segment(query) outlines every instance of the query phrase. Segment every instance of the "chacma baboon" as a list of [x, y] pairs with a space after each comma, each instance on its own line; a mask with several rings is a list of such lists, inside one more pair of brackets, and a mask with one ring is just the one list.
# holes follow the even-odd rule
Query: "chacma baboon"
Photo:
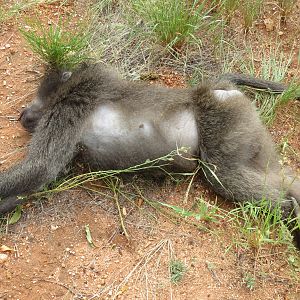
[[[74, 157], [80, 146], [93, 165], [100, 170], [109, 169], [120, 169], [139, 164], [149, 159], [158, 158], [178, 148], [185, 147], [189, 149], [188, 156], [197, 157], [215, 168], [214, 172], [205, 172], [207, 180], [217, 194], [235, 201], [259, 201], [266, 197], [273, 205], [280, 203], [285, 217], [300, 206], [300, 182], [294, 175], [282, 174], [273, 142], [259, 118], [255, 108], [247, 97], [229, 82], [221, 81], [211, 84], [201, 84], [197, 87], [184, 89], [173, 89], [122, 80], [102, 64], [83, 64], [72, 72], [54, 70], [47, 72], [39, 87], [36, 99], [20, 116], [20, 120], [24, 127], [34, 133], [25, 159], [10, 169], [0, 174], [0, 213], [8, 212], [23, 202], [19, 197], [40, 189], [55, 178]], [[197, 165], [195, 160], [188, 160], [179, 156], [171, 163], [174, 171], [193, 171]], [[299, 233], [295, 233], [296, 241], [300, 245]]]

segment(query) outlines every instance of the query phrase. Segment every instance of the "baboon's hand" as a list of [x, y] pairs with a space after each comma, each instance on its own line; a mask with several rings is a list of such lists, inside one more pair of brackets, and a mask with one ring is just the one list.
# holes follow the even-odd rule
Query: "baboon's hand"
[[293, 217], [296, 219], [294, 220], [296, 221], [292, 222], [293, 226], [294, 227], [292, 232], [294, 239], [296, 245], [299, 250], [300, 250], [300, 206], [296, 199], [294, 198], [292, 198], [293, 208], [294, 206], [293, 213]]
[[18, 205], [24, 203], [26, 200], [26, 198], [22, 197], [11, 196], [13, 197], [9, 197], [0, 200], [0, 215], [13, 211]]

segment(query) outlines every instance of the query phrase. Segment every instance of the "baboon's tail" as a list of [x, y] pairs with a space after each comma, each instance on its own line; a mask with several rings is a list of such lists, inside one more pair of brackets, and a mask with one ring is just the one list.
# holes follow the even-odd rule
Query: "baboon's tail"
[[288, 87], [287, 85], [280, 83], [266, 80], [258, 78], [248, 75], [233, 73], [226, 73], [228, 74], [221, 75], [219, 79], [222, 80], [226, 80], [237, 85], [242, 85], [264, 90], [270, 91], [274, 93], [278, 93], [279, 94], [284, 92]]

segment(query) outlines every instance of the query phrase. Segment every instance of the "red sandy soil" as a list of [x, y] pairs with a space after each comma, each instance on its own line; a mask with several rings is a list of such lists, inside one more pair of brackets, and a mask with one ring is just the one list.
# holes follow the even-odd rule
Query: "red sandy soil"
[[[237, 232], [229, 221], [222, 220], [217, 223], [198, 222], [212, 231], [206, 232], [187, 222], [163, 215], [138, 198], [130, 202], [120, 198], [120, 203], [125, 213], [125, 224], [129, 234], [129, 240], [121, 233], [119, 216], [114, 200], [108, 191], [106, 195], [94, 193], [81, 189], [77, 189], [50, 196], [47, 201], [39, 201], [23, 208], [23, 216], [17, 224], [6, 226], [6, 231], [0, 237], [0, 244], [9, 247], [14, 251], [3, 252], [8, 257], [0, 263], [0, 299], [160, 299], [222, 299], [226, 300], [241, 299], [278, 299], [295, 300], [300, 299], [299, 273], [289, 264], [283, 247], [267, 247], [258, 253], [246, 250], [233, 243], [234, 238], [238, 239]], [[31, 101], [43, 69], [41, 64], [28, 49], [18, 30], [19, 19], [13, 18], [3, 23], [0, 32], [0, 60], [1, 64], [0, 97], [0, 159], [2, 171], [24, 157], [29, 136], [17, 121], [20, 112], [25, 105]], [[193, 183], [187, 204], [183, 200], [188, 183], [176, 185], [172, 183], [165, 183], [160, 186], [144, 181], [142, 188], [146, 197], [189, 209], [198, 197], [210, 198], [212, 204], [216, 196], [204, 188], [200, 182]], [[299, 156], [290, 155], [288, 161], [295, 169], [300, 168], [299, 114], [300, 110], [299, 102], [294, 101], [279, 110], [275, 123], [271, 130], [275, 140], [279, 145], [287, 138], [289, 143]], [[171, 259], [181, 260], [186, 265], [186, 271], [181, 281], [176, 284], [170, 282], [168, 266]], [[186, 80], [172, 70], [158, 71], [160, 77], [159, 81], [170, 86], [184, 86]], [[290, 36], [299, 36], [299, 12], [294, 12], [289, 20], [297, 19], [297, 23], [287, 22], [288, 29], [283, 29], [282, 41], [288, 44]], [[57, 4], [38, 6], [38, 10], [49, 21], [63, 11]], [[86, 239], [85, 227], [88, 223], [96, 247], [91, 247]], [[272, 34], [261, 23], [255, 28], [263, 35]], [[246, 286], [250, 275], [256, 278], [253, 291]], [[73, 4], [64, 8], [65, 13], [76, 8]], [[94, 189], [106, 192], [95, 184]], [[291, 77], [297, 70], [290, 69]], [[32, 12], [24, 12], [22, 18]]]

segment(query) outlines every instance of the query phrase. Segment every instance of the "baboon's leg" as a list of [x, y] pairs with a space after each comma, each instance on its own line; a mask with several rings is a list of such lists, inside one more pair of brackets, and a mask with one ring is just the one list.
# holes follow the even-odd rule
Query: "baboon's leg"
[[300, 188], [299, 182], [293, 182], [292, 178], [287, 177], [283, 182], [280, 175], [273, 173], [269, 174], [250, 168], [243, 167], [232, 169], [224, 167], [223, 166], [222, 171], [216, 171], [215, 176], [208, 170], [204, 170], [207, 178], [215, 192], [225, 198], [240, 203], [242, 203], [247, 201], [259, 204], [263, 200], [270, 201], [270, 208], [274, 208], [279, 204], [281, 208], [283, 221], [289, 217], [296, 220], [288, 224], [290, 229], [293, 229], [292, 233], [297, 246], [300, 250], [300, 198], [293, 198], [297, 195], [290, 192], [294, 189]]

